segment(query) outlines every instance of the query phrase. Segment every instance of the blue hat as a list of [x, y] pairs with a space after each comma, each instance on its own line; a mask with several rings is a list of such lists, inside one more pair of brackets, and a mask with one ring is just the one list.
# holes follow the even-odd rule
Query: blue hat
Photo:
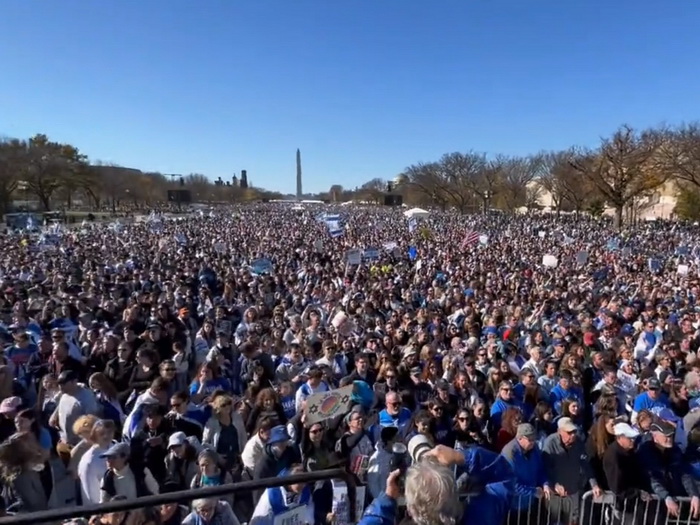
[[660, 420], [678, 424], [682, 419], [677, 415], [669, 408], [663, 408], [657, 412], [654, 410], [652, 410], [653, 413], [654, 411]]
[[270, 437], [267, 442], [267, 444], [272, 444], [289, 441], [291, 438], [288, 433], [284, 425], [279, 425], [272, 428], [270, 432]]
[[127, 457], [130, 455], [131, 451], [130, 445], [127, 443], [121, 442], [111, 446], [107, 451], [100, 455], [101, 458], [109, 458], [121, 456], [123, 457]]

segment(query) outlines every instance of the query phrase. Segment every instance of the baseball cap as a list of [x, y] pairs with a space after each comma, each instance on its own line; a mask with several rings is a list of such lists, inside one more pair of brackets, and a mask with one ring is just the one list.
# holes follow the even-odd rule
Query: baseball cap
[[168, 450], [172, 447], [184, 445], [187, 441], [185, 433], [180, 431], [174, 433], [169, 437], [168, 444]]
[[128, 443], [120, 442], [110, 447], [107, 451], [100, 455], [101, 458], [111, 458], [120, 456], [125, 457], [129, 456], [131, 451], [130, 445]]
[[448, 381], [444, 379], [440, 378], [436, 383], [436, 389], [438, 390], [442, 390], [449, 391], [450, 387]]
[[57, 379], [58, 385], [63, 385], [70, 382], [78, 380], [77, 374], [71, 370], [66, 370], [61, 372]]
[[537, 435], [535, 428], [531, 424], [527, 423], [522, 423], [517, 426], [516, 438], [521, 438], [535, 439]]
[[0, 404], [0, 414], [4, 414], [11, 413], [17, 410], [21, 406], [22, 402], [21, 398], [17, 396], [13, 396], [3, 400]]
[[270, 437], [267, 442], [267, 444], [272, 444], [289, 441], [291, 439], [284, 425], [279, 425], [272, 428], [270, 432]]
[[647, 386], [648, 390], [660, 390], [661, 386], [659, 379], [655, 377], [652, 377], [647, 380]]
[[671, 424], [665, 421], [661, 420], [656, 420], [651, 424], [650, 429], [651, 432], [658, 432], [667, 437], [675, 435], [675, 427]]
[[640, 435], [639, 431], [638, 431], [626, 423], [618, 423], [614, 425], [614, 436], [623, 436], [632, 439], [634, 439]]
[[557, 426], [558, 430], [562, 430], [565, 432], [575, 432], [578, 428], [569, 417], [563, 417], [558, 420]]

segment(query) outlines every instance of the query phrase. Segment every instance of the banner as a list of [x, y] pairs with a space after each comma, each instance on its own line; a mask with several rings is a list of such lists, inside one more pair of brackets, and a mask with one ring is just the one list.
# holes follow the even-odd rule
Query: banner
[[306, 412], [306, 424], [311, 425], [337, 416], [343, 414], [349, 410], [351, 405], [351, 396], [353, 392], [353, 384], [342, 388], [310, 395], [307, 399]]

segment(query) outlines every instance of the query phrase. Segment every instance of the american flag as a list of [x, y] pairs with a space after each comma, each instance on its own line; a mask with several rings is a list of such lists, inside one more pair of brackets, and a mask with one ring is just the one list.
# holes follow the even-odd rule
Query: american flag
[[481, 234], [474, 230], [468, 230], [465, 235], [465, 237], [462, 244], [462, 248], [465, 248], [471, 245], [474, 245], [478, 243]]

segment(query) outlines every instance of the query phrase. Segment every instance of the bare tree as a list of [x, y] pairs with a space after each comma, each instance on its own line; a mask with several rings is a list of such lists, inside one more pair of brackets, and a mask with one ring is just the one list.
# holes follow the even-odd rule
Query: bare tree
[[528, 157], [517, 157], [509, 158], [501, 157], [497, 159], [502, 177], [502, 188], [501, 195], [508, 211], [514, 211], [518, 208], [526, 205], [528, 200], [527, 188], [542, 174], [544, 166], [542, 155], [535, 155]]
[[572, 165], [594, 185], [608, 204], [615, 209], [615, 222], [618, 227], [622, 226], [625, 207], [632, 205], [639, 198], [662, 185], [668, 178], [667, 172], [659, 161], [659, 154], [663, 141], [661, 135], [652, 131], [637, 132], [629, 126], [623, 126], [608, 139], [603, 139], [599, 151], [585, 151]]
[[475, 191], [482, 183], [482, 178], [487, 167], [485, 155], [471, 152], [464, 154], [458, 152], [444, 155], [440, 161], [447, 185], [450, 189], [449, 195], [454, 205], [462, 212], [475, 208], [475, 199], [483, 200], [482, 196]]
[[435, 162], [426, 164], [422, 163], [410, 166], [404, 170], [403, 174], [408, 178], [410, 186], [417, 190], [420, 193], [430, 198], [432, 201], [443, 209], [446, 209], [452, 198], [450, 193], [451, 188], [440, 163]]
[[690, 123], [674, 129], [661, 130], [662, 145], [659, 149], [659, 157], [664, 167], [665, 171], [679, 180], [700, 187], [700, 128], [697, 123]]

